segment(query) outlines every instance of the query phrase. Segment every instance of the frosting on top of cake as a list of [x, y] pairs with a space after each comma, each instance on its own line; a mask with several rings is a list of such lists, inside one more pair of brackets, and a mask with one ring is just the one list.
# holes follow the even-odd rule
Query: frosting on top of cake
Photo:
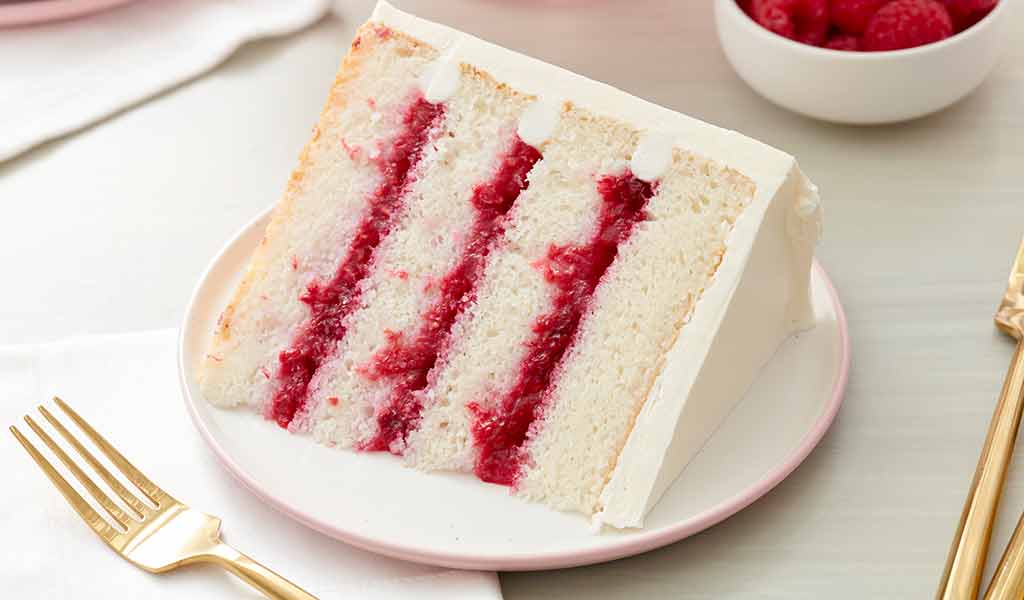
[[453, 60], [477, 67], [520, 92], [541, 97], [552, 103], [568, 100], [588, 110], [632, 124], [639, 129], [668, 136], [674, 145], [711, 157], [742, 172], [753, 179], [781, 181], [794, 162], [792, 156], [734, 131], [723, 129], [639, 98], [611, 86], [491, 43], [443, 25], [425, 20], [399, 10], [381, 0], [376, 6], [370, 20], [404, 32], [431, 45]]
[[524, 142], [536, 148], [540, 148], [555, 132], [561, 113], [561, 108], [559, 104], [542, 99], [538, 99], [527, 107], [520, 118], [517, 134]]
[[643, 181], [652, 182], [660, 178], [668, 167], [672, 159], [672, 140], [667, 136], [656, 133], [648, 133], [641, 139], [633, 153], [630, 165], [632, 172]]
[[445, 53], [427, 67], [418, 82], [425, 99], [431, 103], [440, 103], [446, 101], [455, 93], [458, 88], [460, 77], [459, 62], [453, 59], [453, 49], [448, 49]]

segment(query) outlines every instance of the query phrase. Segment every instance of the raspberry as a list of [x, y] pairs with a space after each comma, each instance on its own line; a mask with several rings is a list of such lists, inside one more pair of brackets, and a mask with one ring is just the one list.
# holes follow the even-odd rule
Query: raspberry
[[955, 31], [959, 32], [971, 26], [979, 21], [990, 12], [996, 5], [998, 0], [943, 0], [944, 3], [952, 19]]
[[861, 41], [859, 36], [843, 33], [833, 33], [826, 40], [824, 47], [835, 50], [850, 51], [859, 51], [861, 48]]
[[869, 20], [888, 0], [831, 0], [830, 7], [830, 17], [833, 24], [845, 33], [854, 34], [862, 34], [866, 28]]
[[752, 0], [750, 13], [754, 20], [767, 29], [775, 33], [802, 43], [820, 46], [825, 40], [829, 25], [829, 8], [827, 0]]
[[869, 51], [882, 51], [904, 49], [932, 43], [949, 37], [953, 32], [952, 22], [949, 14], [944, 6], [936, 0], [893, 0], [881, 8], [870, 20], [861, 42], [863, 49]]
[[751, 15], [751, 6], [752, 0], [737, 0], [737, 3], [743, 12], [747, 14], [747, 15]]

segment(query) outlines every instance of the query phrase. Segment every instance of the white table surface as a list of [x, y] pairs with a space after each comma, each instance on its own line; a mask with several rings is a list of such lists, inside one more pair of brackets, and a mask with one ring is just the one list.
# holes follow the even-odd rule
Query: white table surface
[[[826, 236], [818, 255], [835, 281], [849, 314], [854, 364], [845, 403], [830, 433], [803, 466], [766, 498], [703, 534], [642, 556], [593, 567], [501, 576], [507, 598], [787, 598], [917, 598], [932, 595], [1012, 348], [992, 327], [991, 316], [1024, 226], [1024, 24], [1016, 14], [1005, 59], [977, 93], [942, 114], [903, 125], [858, 129], [817, 123], [783, 111], [754, 95], [732, 72], [715, 42], [709, 1], [465, 0], [438, 2], [408, 0], [397, 4], [788, 150], [821, 188], [826, 207]], [[328, 18], [300, 35], [248, 45], [214, 72], [117, 116], [0, 165], [0, 262], [4, 270], [0, 309], [0, 344], [45, 341], [83, 333], [119, 332], [176, 326], [196, 277], [220, 245], [255, 213], [275, 201], [315, 120], [352, 31], [369, 13], [370, 1], [340, 1], [343, 18]], [[990, 559], [990, 572], [1024, 504], [1024, 461], [1013, 464]]]

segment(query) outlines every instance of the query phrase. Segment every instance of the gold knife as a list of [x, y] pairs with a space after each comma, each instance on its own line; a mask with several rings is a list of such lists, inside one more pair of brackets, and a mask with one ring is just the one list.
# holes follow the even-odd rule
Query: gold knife
[[[974, 600], [978, 593], [994, 522], [1007, 470], [1012, 454], [1024, 405], [1024, 340], [1024, 240], [1022, 240], [1009, 280], [1009, 286], [995, 318], [998, 328], [1018, 340], [1017, 350], [1007, 374], [1000, 398], [993, 415], [956, 534], [953, 541], [936, 598], [940, 600]], [[1003, 561], [1008, 565], [1001, 565], [995, 581], [999, 583], [1000, 575], [1010, 586], [1024, 574], [1021, 551], [1011, 552], [1015, 546], [1012, 542]], [[1019, 600], [1022, 595], [999, 595], [994, 582], [986, 598], [1012, 598]], [[1019, 527], [1014, 539], [1020, 544], [1024, 543], [1024, 536]]]

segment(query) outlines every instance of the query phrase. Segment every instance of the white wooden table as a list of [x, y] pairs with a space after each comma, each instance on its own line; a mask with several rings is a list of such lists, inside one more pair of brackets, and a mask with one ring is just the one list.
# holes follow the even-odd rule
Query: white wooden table
[[[803, 466], [766, 498], [701, 535], [645, 555], [604, 565], [551, 572], [502, 575], [507, 598], [920, 598], [932, 595], [1012, 346], [993, 331], [991, 316], [1024, 226], [1024, 24], [1015, 14], [1008, 54], [982, 88], [962, 103], [936, 116], [894, 127], [854, 128], [822, 124], [782, 111], [756, 96], [731, 72], [714, 37], [710, 2], [689, 0], [507, 0], [409, 1], [399, 5], [715, 123], [745, 132], [797, 155], [804, 169], [821, 187], [826, 206], [826, 237], [818, 252], [848, 310], [853, 346], [853, 369], [846, 401], [832, 430]], [[248, 45], [217, 70], [139, 107], [0, 165], [0, 263], [4, 269], [0, 308], [0, 343], [44, 341], [84, 333], [119, 332], [176, 326], [195, 278], [224, 240], [261, 209], [275, 201], [321, 107], [333, 73], [355, 28], [371, 10], [369, 1], [343, 1], [342, 14], [296, 36]], [[1024, 505], [1024, 462], [1019, 455], [1011, 474], [990, 562], [990, 571]]]

